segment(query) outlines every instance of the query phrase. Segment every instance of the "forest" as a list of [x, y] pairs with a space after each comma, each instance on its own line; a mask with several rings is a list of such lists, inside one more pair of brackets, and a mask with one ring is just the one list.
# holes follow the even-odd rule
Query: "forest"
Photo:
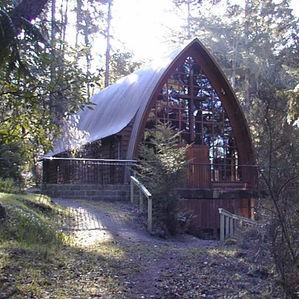
[[[221, 0], [171, 0], [169, 6], [171, 11], [184, 25], [178, 30], [168, 28], [165, 32], [165, 43], [170, 49], [191, 39], [197, 37], [217, 60], [236, 93], [249, 125], [255, 149], [259, 175], [260, 199], [256, 201], [257, 216], [268, 220], [261, 232], [269, 238], [267, 245], [288, 298], [298, 298], [299, 272], [299, 202], [298, 194], [299, 168], [299, 19], [292, 9], [290, 0], [244, 0], [237, 2]], [[134, 58], [134, 54], [125, 47], [114, 47], [113, 41], [114, 3], [121, 0], [17, 0], [4, 0], [0, 5], [0, 180], [10, 179], [21, 188], [39, 183], [40, 173], [36, 165], [41, 156], [53, 147], [53, 141], [60, 136], [63, 125], [69, 118], [86, 105], [93, 94], [140, 67], [143, 62]]]

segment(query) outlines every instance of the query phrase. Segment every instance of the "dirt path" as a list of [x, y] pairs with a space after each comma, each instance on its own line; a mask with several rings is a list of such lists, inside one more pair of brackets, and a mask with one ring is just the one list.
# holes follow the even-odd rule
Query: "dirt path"
[[181, 235], [175, 238], [162, 239], [157, 237], [151, 236], [146, 230], [145, 224], [139, 217], [137, 208], [128, 203], [117, 201], [116, 202], [102, 201], [70, 200], [68, 199], [54, 199], [55, 202], [68, 208], [70, 212], [70, 218], [65, 220], [63, 225], [65, 230], [72, 231], [80, 244], [88, 246], [100, 242], [115, 240], [133, 242], [145, 242], [167, 244], [171, 244], [174, 246], [180, 246], [185, 247], [190, 245], [195, 246], [203, 246], [214, 245], [218, 243], [217, 241], [202, 240], [189, 235]]
[[125, 264], [119, 263], [119, 279], [122, 285], [122, 293], [112, 298], [230, 298], [275, 298], [275, 286], [272, 273], [263, 265], [258, 263], [248, 248], [241, 248], [234, 246], [225, 246], [217, 241], [200, 240], [187, 234], [171, 239], [162, 239], [151, 236], [146, 232], [145, 225], [139, 220], [137, 212], [132, 205], [121, 202], [58, 200], [54, 201], [68, 208], [72, 216], [63, 223], [64, 229], [72, 231], [76, 237], [76, 243], [83, 247], [100, 246], [101, 243], [110, 242], [118, 243], [126, 260]]

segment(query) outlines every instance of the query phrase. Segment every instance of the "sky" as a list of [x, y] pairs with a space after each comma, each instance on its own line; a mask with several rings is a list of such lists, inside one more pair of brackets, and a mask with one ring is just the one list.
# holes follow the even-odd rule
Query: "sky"
[[[137, 59], [150, 59], [158, 56], [162, 56], [168, 46], [167, 44], [168, 40], [165, 36], [165, 32], [170, 28], [179, 30], [179, 29], [183, 24], [182, 18], [180, 18], [172, 12], [173, 5], [172, 0], [114, 0], [112, 8], [112, 13], [113, 17], [112, 24], [114, 32], [114, 38], [120, 39], [125, 43], [128, 50], [134, 53]], [[292, 7], [295, 11], [296, 15], [299, 16], [299, 0], [292, 0]], [[244, 0], [231, 0], [237, 2], [244, 2]], [[186, 16], [182, 15], [180, 16], [186, 18]]]
[[141, 59], [144, 58], [157, 56], [163, 52], [162, 48], [165, 42], [164, 33], [169, 28], [173, 28], [178, 29], [182, 23], [171, 11], [173, 5], [171, 0], [114, 0], [113, 9], [112, 13], [113, 17], [112, 23], [115, 31], [126, 43], [128, 49], [135, 52], [137, 58]]

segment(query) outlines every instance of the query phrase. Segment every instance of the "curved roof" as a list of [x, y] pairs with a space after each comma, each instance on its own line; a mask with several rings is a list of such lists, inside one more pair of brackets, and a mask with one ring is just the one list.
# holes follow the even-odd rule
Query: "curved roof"
[[[84, 132], [86, 137], [83, 144], [101, 139], [105, 137], [113, 135], [119, 132], [129, 124], [134, 117], [135, 117], [127, 154], [127, 159], [132, 159], [136, 153], [139, 142], [141, 140], [147, 117], [156, 95], [162, 87], [167, 76], [181, 63], [189, 56], [191, 56], [198, 60], [200, 65], [222, 101], [233, 128], [235, 137], [240, 154], [240, 159], [242, 163], [254, 163], [254, 156], [248, 127], [243, 113], [232, 89], [224, 74], [214, 59], [200, 42], [198, 39], [194, 39], [186, 45], [174, 51], [167, 57], [158, 62], [153, 63], [150, 67], [145, 68], [121, 79], [114, 84], [106, 88], [93, 96], [90, 101], [95, 104], [94, 110], [87, 108], [78, 113], [78, 123], [76, 127], [79, 132]], [[69, 150], [67, 138], [57, 142], [53, 152], [48, 153], [47, 156], [51, 156]]]
[[[148, 102], [152, 93], [163, 74], [173, 60], [181, 52], [180, 48], [171, 53], [168, 57], [165, 57], [159, 61], [154, 62], [151, 66], [137, 71], [119, 80], [114, 84], [109, 86], [96, 94], [89, 101], [94, 104], [93, 109], [87, 107], [78, 113], [78, 119], [77, 130], [83, 132], [85, 136], [84, 143], [92, 142], [117, 133], [127, 126], [134, 117], [141, 106]], [[54, 150], [45, 156], [52, 156], [71, 149], [67, 143], [68, 136], [55, 142]]]

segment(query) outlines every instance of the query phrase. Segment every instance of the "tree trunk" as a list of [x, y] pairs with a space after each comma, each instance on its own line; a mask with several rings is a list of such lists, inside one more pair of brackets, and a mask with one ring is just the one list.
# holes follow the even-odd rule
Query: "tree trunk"
[[106, 39], [106, 47], [105, 66], [105, 87], [109, 86], [110, 82], [110, 52], [111, 48], [110, 39], [110, 28], [112, 16], [111, 15], [111, 4], [112, 0], [108, 2], [108, 11], [107, 20]]

